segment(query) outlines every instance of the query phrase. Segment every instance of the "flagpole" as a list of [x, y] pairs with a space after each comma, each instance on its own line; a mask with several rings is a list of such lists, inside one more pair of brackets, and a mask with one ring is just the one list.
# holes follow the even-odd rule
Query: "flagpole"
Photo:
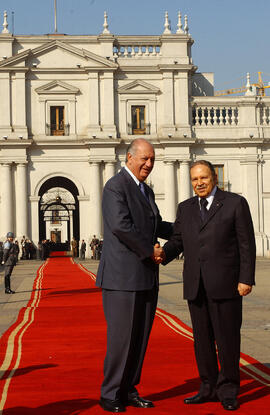
[[54, 9], [55, 13], [54, 11], [55, 16], [55, 20], [54, 18], [55, 22], [55, 33], [57, 33], [57, 2], [58, 1], [54, 0], [54, 7], [55, 11]]

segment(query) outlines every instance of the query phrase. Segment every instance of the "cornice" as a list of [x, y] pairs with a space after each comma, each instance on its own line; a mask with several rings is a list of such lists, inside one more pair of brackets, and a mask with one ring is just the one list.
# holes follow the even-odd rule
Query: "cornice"
[[76, 35], [56, 34], [49, 34], [45, 35], [18, 35], [14, 37], [15, 42], [24, 43], [32, 43], [30, 44], [36, 43], [40, 44], [41, 43], [50, 42], [53, 40], [58, 40], [63, 41], [69, 43], [99, 43], [98, 40], [98, 35]]
[[33, 141], [32, 139], [22, 139], [24, 140], [18, 139], [9, 139], [5, 140], [1, 140], [0, 143], [0, 150], [1, 148], [5, 149], [12, 148], [16, 147], [22, 149], [30, 147], [32, 145]]
[[161, 46], [162, 42], [160, 36], [146, 35], [142, 36], [130, 35], [122, 35], [118, 36], [115, 36], [115, 43], [119, 43], [122, 46], [130, 46], [131, 44], [134, 46], [139, 46], [143, 44], [146, 45], [157, 46]]

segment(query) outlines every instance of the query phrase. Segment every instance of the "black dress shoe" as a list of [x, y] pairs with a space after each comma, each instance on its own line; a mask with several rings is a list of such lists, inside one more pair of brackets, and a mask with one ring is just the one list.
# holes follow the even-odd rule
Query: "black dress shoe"
[[237, 410], [239, 406], [236, 398], [225, 398], [227, 399], [223, 399], [221, 402], [222, 405], [225, 410]]
[[184, 403], [187, 404], [199, 404], [207, 402], [217, 401], [218, 400], [214, 397], [208, 396], [203, 396], [203, 395], [199, 393], [195, 395], [184, 399]]
[[5, 288], [5, 293], [8, 294], [15, 294], [15, 291], [14, 291], [9, 288], [7, 288], [6, 290]]
[[134, 396], [129, 396], [127, 402], [127, 406], [131, 406], [139, 408], [150, 408], [154, 407], [154, 403], [148, 400], [144, 399], [137, 395]]
[[115, 413], [121, 412], [125, 412], [125, 407], [121, 402], [119, 399], [114, 400], [106, 399], [101, 397], [99, 403], [103, 410]]

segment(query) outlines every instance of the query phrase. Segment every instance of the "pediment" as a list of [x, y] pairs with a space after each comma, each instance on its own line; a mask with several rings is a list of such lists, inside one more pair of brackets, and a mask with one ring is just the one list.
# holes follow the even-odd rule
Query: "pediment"
[[121, 94], [125, 93], [126, 94], [139, 94], [137, 93], [144, 94], [156, 94], [160, 92], [159, 88], [144, 81], [140, 80], [136, 80], [132, 82], [119, 88], [118, 89], [118, 93]]
[[80, 92], [79, 88], [73, 86], [68, 84], [65, 82], [59, 80], [55, 80], [35, 89], [36, 91], [39, 95], [44, 94], [51, 94], [55, 95], [60, 94], [58, 95], [69, 94], [76, 94]]
[[[0, 62], [0, 67], [19, 66], [23, 64], [27, 67], [32, 62], [37, 62], [41, 67], [45, 65], [51, 67], [57, 66], [60, 67], [65, 67], [68, 63], [68, 66], [72, 65], [74, 68], [75, 62], [86, 68], [96, 68], [100, 70], [110, 69], [114, 70], [118, 68], [118, 64], [115, 63], [101, 56], [87, 50], [78, 48], [58, 40], [53, 40], [53, 41], [45, 43], [33, 49], [29, 49], [5, 60]], [[64, 55], [66, 55], [66, 59], [63, 60]], [[72, 60], [71, 55], [73, 57], [74, 63]]]

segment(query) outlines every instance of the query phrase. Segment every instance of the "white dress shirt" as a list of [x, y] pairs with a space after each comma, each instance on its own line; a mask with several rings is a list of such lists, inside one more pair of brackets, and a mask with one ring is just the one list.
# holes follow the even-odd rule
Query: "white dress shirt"
[[[215, 186], [210, 194], [210, 195], [205, 198], [206, 199], [208, 203], [206, 207], [207, 210], [209, 210], [211, 206], [214, 199], [215, 194], [217, 190], [217, 186]], [[198, 201], [199, 199], [199, 205], [201, 209], [200, 202], [201, 198], [199, 196]]]

